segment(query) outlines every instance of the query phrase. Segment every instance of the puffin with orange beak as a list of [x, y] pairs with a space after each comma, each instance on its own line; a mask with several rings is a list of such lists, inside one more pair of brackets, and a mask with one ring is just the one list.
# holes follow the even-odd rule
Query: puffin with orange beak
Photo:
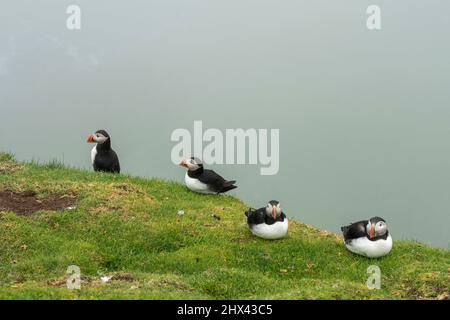
[[91, 151], [91, 163], [93, 167], [94, 171], [100, 171], [114, 173], [120, 173], [120, 166], [117, 154], [111, 147], [111, 139], [108, 133], [104, 130], [99, 130], [94, 133], [90, 135], [87, 140], [87, 143], [95, 143], [95, 145]]
[[214, 171], [212, 170], [204, 169], [203, 164], [201, 160], [195, 157], [184, 159], [180, 162], [180, 166], [181, 166], [187, 169], [185, 176], [185, 183], [188, 188], [192, 191], [203, 194], [217, 194], [226, 192], [231, 190], [237, 188], [235, 180], [228, 181]]
[[288, 220], [283, 212], [282, 212], [280, 203], [276, 200], [272, 200], [268, 202], [266, 207], [255, 210], [250, 208], [245, 214], [247, 218], [247, 223], [250, 230], [253, 234], [259, 237], [272, 240], [284, 238], [287, 234], [288, 230]]
[[357, 222], [341, 228], [344, 237], [345, 245], [349, 251], [361, 255], [371, 258], [378, 258], [386, 255], [391, 251], [393, 242], [387, 227], [386, 221], [382, 218], [378, 217], [374, 217], [370, 219]]

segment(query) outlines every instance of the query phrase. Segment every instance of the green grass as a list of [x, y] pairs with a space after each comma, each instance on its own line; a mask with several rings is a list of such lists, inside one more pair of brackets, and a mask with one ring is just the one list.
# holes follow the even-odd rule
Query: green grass
[[[54, 192], [79, 195], [75, 209], [56, 212], [41, 211], [31, 215], [18, 215], [12, 212], [0, 212], [0, 299], [335, 299], [446, 299], [450, 290], [450, 252], [415, 242], [395, 241], [392, 252], [386, 257], [375, 260], [353, 255], [346, 250], [340, 236], [291, 220], [288, 237], [278, 241], [267, 241], [254, 237], [247, 229], [243, 213], [247, 206], [235, 197], [199, 195], [188, 191], [182, 184], [154, 179], [97, 173], [67, 168], [56, 162], [45, 165], [16, 163], [11, 155], [0, 153], [0, 190], [33, 191], [43, 198]], [[366, 285], [367, 267], [374, 264], [382, 270], [382, 285], [380, 290], [369, 290]], [[81, 267], [81, 290], [71, 290], [66, 287], [66, 270], [71, 264]], [[106, 284], [100, 280], [100, 274], [114, 275]], [[180, 209], [186, 211], [183, 216], [176, 215]]]

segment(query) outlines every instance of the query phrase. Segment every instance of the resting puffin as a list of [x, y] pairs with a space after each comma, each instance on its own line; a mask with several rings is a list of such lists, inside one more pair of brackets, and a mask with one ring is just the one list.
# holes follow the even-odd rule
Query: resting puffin
[[185, 183], [188, 188], [192, 191], [199, 193], [206, 194], [214, 194], [223, 193], [238, 187], [234, 185], [237, 181], [228, 181], [226, 180], [215, 172], [211, 170], [204, 169], [201, 161], [197, 158], [191, 157], [191, 158], [182, 160], [180, 165], [188, 169], [188, 170], [185, 176]]
[[99, 171], [115, 173], [120, 173], [120, 166], [119, 162], [118, 157], [115, 151], [111, 149], [111, 139], [108, 133], [104, 130], [99, 130], [90, 135], [87, 140], [88, 143], [96, 143], [91, 152], [91, 161], [94, 171]]
[[247, 218], [247, 222], [250, 229], [253, 234], [261, 238], [274, 240], [275, 239], [280, 239], [286, 236], [288, 231], [288, 220], [282, 210], [279, 202], [275, 200], [271, 200], [265, 208], [261, 208], [256, 210], [250, 208], [245, 214]]
[[341, 228], [347, 249], [352, 252], [361, 255], [371, 258], [378, 258], [386, 255], [391, 251], [393, 242], [392, 243], [392, 238], [387, 228], [385, 220], [379, 217], [374, 217], [369, 220], [360, 221]]

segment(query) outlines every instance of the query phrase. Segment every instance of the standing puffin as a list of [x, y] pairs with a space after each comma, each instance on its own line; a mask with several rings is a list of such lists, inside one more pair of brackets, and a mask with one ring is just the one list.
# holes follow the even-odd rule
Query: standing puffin
[[99, 171], [115, 173], [120, 173], [120, 166], [119, 162], [118, 157], [115, 151], [111, 149], [111, 138], [105, 130], [99, 130], [90, 135], [87, 140], [88, 143], [96, 143], [91, 152], [91, 161], [94, 171]]
[[393, 242], [392, 243], [392, 238], [387, 229], [387, 225], [384, 219], [378, 217], [374, 217], [369, 220], [360, 221], [341, 228], [347, 249], [352, 252], [361, 255], [371, 258], [378, 258], [386, 255], [391, 251]]
[[215, 172], [211, 170], [204, 169], [201, 161], [197, 158], [191, 157], [191, 158], [182, 160], [180, 165], [188, 169], [188, 170], [185, 176], [185, 183], [188, 188], [192, 191], [199, 193], [206, 194], [214, 194], [223, 193], [238, 187], [234, 185], [237, 181], [228, 181], [226, 180]]
[[288, 231], [288, 220], [282, 210], [279, 202], [275, 200], [271, 200], [265, 208], [261, 208], [256, 210], [250, 208], [245, 214], [247, 218], [247, 222], [250, 229], [253, 234], [261, 238], [274, 240], [275, 239], [280, 239], [286, 236]]

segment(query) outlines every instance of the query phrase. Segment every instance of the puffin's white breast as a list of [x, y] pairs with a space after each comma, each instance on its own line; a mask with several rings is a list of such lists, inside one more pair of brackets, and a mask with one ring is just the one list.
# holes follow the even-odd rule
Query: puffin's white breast
[[288, 220], [286, 217], [283, 222], [279, 221], [274, 223], [275, 224], [269, 225], [264, 223], [253, 225], [252, 225], [250, 229], [253, 234], [257, 236], [265, 239], [269, 239], [273, 240], [278, 239], [285, 237], [288, 231]]
[[386, 240], [381, 239], [374, 241], [369, 240], [367, 237], [363, 237], [351, 240], [346, 246], [348, 250], [354, 253], [366, 256], [372, 258], [376, 258], [381, 257], [387, 255], [391, 251], [392, 247], [392, 238], [390, 234], [389, 234]]
[[95, 158], [97, 154], [97, 149], [96, 147], [98, 146], [94, 145], [93, 149], [91, 151], [91, 163], [93, 166]]
[[215, 192], [210, 191], [208, 185], [207, 185], [203, 183], [199, 180], [194, 178], [189, 177], [188, 173], [186, 171], [185, 179], [185, 183], [188, 188], [192, 191], [199, 193], [208, 194], [214, 194]]

